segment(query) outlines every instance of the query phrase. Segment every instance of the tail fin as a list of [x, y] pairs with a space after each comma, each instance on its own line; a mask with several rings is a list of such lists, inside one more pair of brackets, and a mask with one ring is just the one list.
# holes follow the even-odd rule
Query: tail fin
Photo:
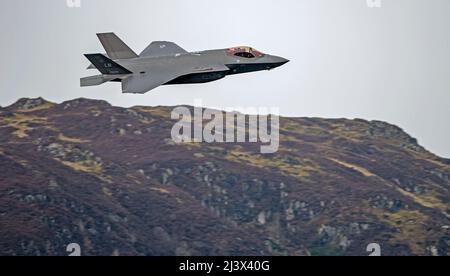
[[111, 33], [99, 33], [97, 35], [100, 41], [107, 52], [108, 56], [112, 59], [114, 60], [121, 59], [126, 59], [135, 58], [139, 56], [116, 35], [117, 34]]
[[113, 61], [105, 56], [101, 54], [86, 54], [85, 56], [102, 74], [107, 75], [115, 75], [132, 74], [132, 72]]

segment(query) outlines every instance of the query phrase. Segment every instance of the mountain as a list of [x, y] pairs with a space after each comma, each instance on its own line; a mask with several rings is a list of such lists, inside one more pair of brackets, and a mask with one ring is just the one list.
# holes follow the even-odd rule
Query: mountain
[[243, 143], [220, 144], [194, 143], [175, 144], [171, 138], [171, 129], [176, 122], [169, 117], [174, 107], [115, 107], [103, 101], [78, 99], [58, 104], [39, 99], [20, 99], [12, 106], [0, 108], [0, 255], [67, 255], [66, 246], [71, 243], [80, 244], [83, 255], [369, 255], [365, 248], [371, 243], [379, 243], [383, 255], [450, 255], [450, 162], [427, 151], [400, 128], [381, 121], [307, 118], [280, 118], [280, 147], [278, 153], [261, 155], [257, 144]]

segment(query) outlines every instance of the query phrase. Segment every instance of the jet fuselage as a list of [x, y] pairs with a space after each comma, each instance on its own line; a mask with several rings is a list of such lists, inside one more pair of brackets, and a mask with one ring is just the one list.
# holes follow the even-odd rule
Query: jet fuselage
[[102, 74], [80, 79], [80, 86], [95, 86], [110, 81], [122, 83], [122, 92], [142, 94], [152, 90], [162, 85], [204, 83], [221, 79], [227, 76], [264, 70], [270, 70], [287, 63], [288, 59], [262, 53], [250, 47], [245, 46], [197, 52], [189, 52], [172, 42], [164, 41], [154, 41], [143, 51], [138, 55], [113, 33], [97, 34], [107, 53], [108, 54], [85, 54], [86, 58], [90, 60], [92, 64], [88, 69], [98, 69]]
[[[135, 74], [145, 74], [156, 66], [183, 66], [189, 64], [200, 72], [193, 72], [179, 77], [165, 84], [182, 84], [205, 83], [221, 79], [229, 75], [239, 74], [273, 69], [283, 65], [289, 61], [281, 57], [264, 54], [263, 56], [250, 58], [236, 56], [228, 54], [226, 49], [221, 49], [217, 50], [210, 50], [190, 53], [178, 54], [171, 56], [139, 58], [123, 60], [117, 60], [115, 61]], [[208, 72], [208, 64], [221, 64], [226, 66], [230, 70]]]

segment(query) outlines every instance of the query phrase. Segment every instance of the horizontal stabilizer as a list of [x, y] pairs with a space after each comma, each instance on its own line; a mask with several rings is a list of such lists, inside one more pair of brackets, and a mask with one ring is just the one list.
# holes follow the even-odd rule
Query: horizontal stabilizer
[[80, 85], [81, 87], [94, 86], [100, 85], [108, 81], [101, 76], [103, 75], [96, 75], [98, 76], [94, 76], [82, 78], [80, 80]]
[[97, 76], [93, 76], [82, 78], [80, 80], [80, 85], [81, 87], [94, 86], [100, 85], [106, 82], [116, 80], [120, 80], [124, 79], [128, 77], [128, 75], [95, 75]]

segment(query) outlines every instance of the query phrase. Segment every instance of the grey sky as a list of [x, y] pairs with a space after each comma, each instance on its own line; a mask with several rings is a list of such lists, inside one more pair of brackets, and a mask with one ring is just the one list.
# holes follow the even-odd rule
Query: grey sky
[[[382, 0], [382, 8], [368, 8], [365, 0], [247, 0], [243, 1], [177, 0], [146, 1], [142, 0], [82, 0], [81, 8], [67, 8], [65, 0], [6, 0], [1, 2], [0, 17], [1, 46], [0, 89], [0, 106], [9, 105], [21, 97], [41, 97], [58, 102], [79, 97], [103, 99], [120, 106], [193, 104], [194, 99], [202, 99], [205, 106], [279, 106], [282, 115], [336, 118], [358, 118], [383, 120], [398, 125], [417, 138], [422, 145], [441, 156], [450, 157], [450, 107], [450, 0]], [[154, 40], [171, 40], [190, 51], [245, 45], [253, 46], [261, 51], [289, 58], [292, 62], [274, 71], [229, 77], [220, 81], [203, 85], [174, 86], [162, 87], [146, 95], [121, 95], [120, 84], [113, 83], [91, 88], [79, 88], [79, 78], [94, 74], [84, 68], [90, 63], [83, 57], [83, 53], [104, 52], [94, 33], [114, 31], [138, 53]]]

